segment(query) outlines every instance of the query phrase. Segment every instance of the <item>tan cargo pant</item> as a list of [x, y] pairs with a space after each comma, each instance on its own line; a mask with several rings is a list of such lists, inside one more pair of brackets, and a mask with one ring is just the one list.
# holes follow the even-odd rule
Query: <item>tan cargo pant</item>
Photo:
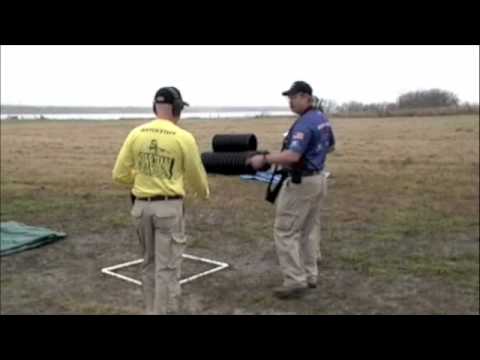
[[276, 214], [274, 226], [274, 234], [276, 251], [283, 276], [283, 286], [306, 286], [307, 278], [316, 281], [318, 276], [317, 261], [320, 251], [319, 247], [320, 241], [320, 214], [321, 202], [326, 194], [327, 188], [326, 177], [323, 173], [314, 176], [302, 177], [302, 184], [293, 184], [290, 177], [286, 179], [279, 194], [276, 205]]
[[142, 285], [147, 314], [165, 314], [178, 312], [179, 306], [179, 298], [181, 291], [179, 283], [181, 272], [182, 255], [186, 247], [184, 215], [184, 207], [183, 200], [150, 201], [136, 200], [130, 213], [134, 219], [144, 259], [142, 266]]

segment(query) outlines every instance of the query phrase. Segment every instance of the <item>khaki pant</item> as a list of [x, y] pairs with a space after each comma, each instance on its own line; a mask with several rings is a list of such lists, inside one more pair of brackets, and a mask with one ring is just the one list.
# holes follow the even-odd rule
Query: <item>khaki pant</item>
[[149, 201], [136, 200], [132, 208], [131, 213], [135, 221], [137, 232], [142, 250], [144, 261], [142, 265], [142, 284], [147, 314], [165, 314], [177, 312], [179, 307], [178, 301], [181, 293], [180, 282], [182, 255], [186, 246], [183, 200]]
[[286, 179], [279, 194], [276, 206], [276, 213], [274, 229], [275, 246], [281, 270], [283, 274], [283, 286], [306, 286], [307, 278], [316, 281], [318, 275], [317, 262], [317, 257], [319, 253], [320, 234], [320, 215], [321, 201], [326, 194], [326, 179], [323, 173], [315, 176], [303, 177], [301, 184], [293, 184], [290, 177]]

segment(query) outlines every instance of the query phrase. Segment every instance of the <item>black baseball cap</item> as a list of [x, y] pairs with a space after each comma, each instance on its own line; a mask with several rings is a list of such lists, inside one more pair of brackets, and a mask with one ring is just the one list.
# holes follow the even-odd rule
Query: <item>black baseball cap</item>
[[175, 87], [163, 87], [158, 90], [157, 91], [154, 98], [154, 103], [162, 103], [173, 104], [175, 100], [175, 94], [177, 94], [177, 98], [183, 103], [183, 106], [189, 106], [189, 104], [183, 100], [183, 99], [179, 90]]
[[289, 90], [282, 92], [282, 95], [287, 96], [291, 96], [299, 93], [303, 93], [311, 95], [313, 94], [313, 90], [309, 84], [303, 81], [295, 81], [292, 85]]

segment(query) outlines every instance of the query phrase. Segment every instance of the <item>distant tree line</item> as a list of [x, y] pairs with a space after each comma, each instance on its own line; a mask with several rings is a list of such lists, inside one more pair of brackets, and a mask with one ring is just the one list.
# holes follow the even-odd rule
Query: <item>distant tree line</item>
[[411, 108], [441, 107], [459, 106], [459, 100], [457, 96], [453, 93], [448, 91], [437, 89], [432, 89], [430, 90], [422, 91], [418, 91], [408, 92], [398, 97], [397, 101], [397, 105], [400, 109]]
[[[340, 104], [330, 99], [320, 98], [316, 106], [326, 113], [336, 116], [357, 116], [361, 117], [372, 116], [405, 116], [428, 115], [437, 115], [467, 113], [479, 113], [479, 104], [460, 103], [458, 97], [452, 92], [439, 89], [431, 89], [406, 92], [399, 96], [395, 102], [367, 103], [367, 104], [356, 101], [352, 101]], [[41, 114], [96, 113], [151, 113], [151, 107], [92, 107], [42, 106], [10, 105], [1, 105], [1, 114]], [[250, 106], [220, 107], [200, 106], [196, 107], [192, 106], [185, 111], [188, 112], [247, 111], [288, 111], [287, 107], [273, 106], [266, 107]]]
[[396, 102], [364, 103], [353, 101], [339, 104], [332, 100], [328, 99], [320, 99], [320, 103], [325, 113], [335, 115], [370, 115], [383, 116], [406, 115], [431, 115], [478, 112], [478, 104], [460, 103], [458, 97], [453, 93], [449, 91], [438, 89], [411, 91], [403, 94], [398, 97]]

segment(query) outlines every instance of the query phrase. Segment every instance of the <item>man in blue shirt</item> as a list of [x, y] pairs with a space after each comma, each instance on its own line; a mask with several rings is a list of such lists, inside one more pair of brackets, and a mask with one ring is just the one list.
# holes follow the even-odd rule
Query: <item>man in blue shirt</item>
[[284, 145], [281, 152], [254, 156], [247, 161], [254, 169], [260, 169], [269, 164], [279, 165], [288, 172], [288, 177], [283, 184], [276, 202], [276, 211], [274, 229], [275, 246], [283, 276], [283, 284], [274, 290], [274, 294], [281, 299], [302, 296], [308, 287], [312, 288], [316, 287], [318, 274], [317, 261], [318, 246], [320, 238], [320, 211], [321, 203], [326, 193], [326, 177], [323, 171], [327, 155], [334, 147], [335, 141], [331, 126], [324, 114], [313, 107], [314, 98], [311, 86], [304, 81], [297, 81], [286, 91], [281, 94], [288, 97], [291, 110], [300, 116], [290, 129], [284, 140]]

